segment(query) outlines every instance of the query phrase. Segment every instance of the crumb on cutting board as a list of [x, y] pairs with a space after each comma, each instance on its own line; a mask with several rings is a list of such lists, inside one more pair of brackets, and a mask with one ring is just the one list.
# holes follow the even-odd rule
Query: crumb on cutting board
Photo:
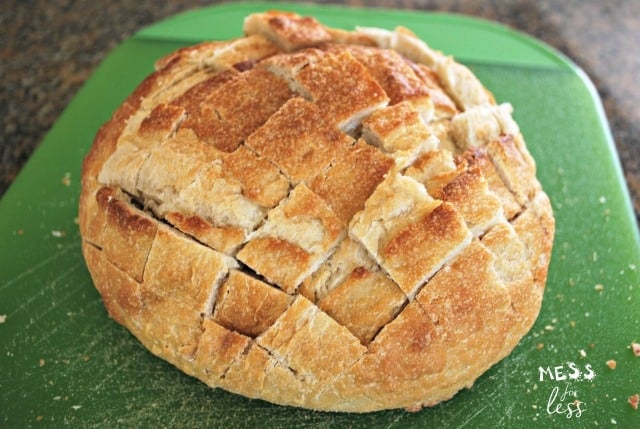
[[631, 345], [631, 348], [633, 352], [636, 357], [640, 357], [640, 343], [635, 343], [634, 341]]
[[616, 368], [617, 364], [617, 362], [615, 360], [611, 359], [607, 361], [606, 364], [612, 370]]
[[634, 394], [628, 398], [628, 402], [633, 409], [636, 410], [638, 409], [638, 405], [640, 401], [640, 395], [638, 394]]
[[66, 232], [61, 230], [52, 230], [51, 233], [52, 236], [57, 238], [61, 238], [65, 236], [66, 234]]

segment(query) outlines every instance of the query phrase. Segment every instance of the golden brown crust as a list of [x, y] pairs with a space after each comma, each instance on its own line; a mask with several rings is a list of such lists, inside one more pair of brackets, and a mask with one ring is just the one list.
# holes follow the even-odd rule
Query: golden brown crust
[[117, 266], [137, 281], [141, 282], [149, 252], [154, 241], [158, 226], [156, 222], [146, 214], [132, 206], [126, 201], [113, 196], [108, 196], [100, 208], [106, 215], [105, 227], [102, 233], [102, 250], [107, 258]]
[[[310, 188], [325, 201], [340, 220], [346, 225], [355, 213], [363, 209], [365, 202], [392, 167], [394, 163], [392, 159], [360, 139], [352, 146], [345, 150], [342, 156], [336, 160], [325, 172], [318, 175], [311, 181]], [[357, 181], [352, 179], [357, 176]]]
[[392, 408], [415, 410], [444, 401], [471, 384], [492, 365], [510, 353], [538, 316], [548, 270], [555, 228], [551, 204], [536, 178], [536, 167], [507, 103], [498, 105], [469, 69], [430, 47], [406, 29], [361, 28], [351, 31], [327, 28], [313, 18], [273, 11], [247, 16], [244, 37], [224, 42], [206, 42], [166, 55], [99, 131], [83, 164], [79, 219], [83, 256], [110, 317], [128, 328], [149, 350], [211, 386], [276, 403], [322, 410], [361, 412]]
[[463, 248], [468, 244], [471, 235], [461, 216], [450, 203], [443, 202], [430, 211], [424, 214], [413, 223], [405, 226], [391, 234], [389, 238], [383, 238], [384, 243], [380, 252], [383, 259], [382, 265], [408, 296], [413, 297], [420, 286], [427, 282], [434, 273], [439, 270], [441, 266], [455, 256]]
[[199, 109], [192, 112], [185, 122], [184, 127], [193, 129], [200, 139], [225, 152], [232, 152], [254, 131], [275, 112], [292, 94], [285, 81], [272, 74], [258, 68], [254, 68], [223, 84], [215, 92], [210, 92], [206, 99], [199, 105]]
[[365, 345], [369, 343], [382, 327], [386, 325], [399, 311], [406, 300], [405, 296], [401, 289], [381, 271], [372, 272], [361, 266], [354, 269], [347, 278], [318, 302], [318, 306], [332, 318], [348, 329]]
[[301, 17], [294, 13], [290, 13], [278, 11], [270, 11], [265, 13], [256, 13], [249, 16], [245, 19], [244, 26], [245, 33], [249, 35], [256, 34], [262, 35], [268, 38], [281, 47], [284, 51], [291, 51], [318, 44], [326, 41], [330, 41], [332, 37], [328, 30], [313, 17]]
[[259, 335], [272, 325], [279, 316], [284, 312], [291, 302], [290, 296], [253, 277], [236, 270], [231, 270], [228, 278], [220, 288], [217, 296], [215, 309], [212, 320], [229, 329], [253, 338]]
[[280, 286], [286, 293], [293, 293], [306, 277], [318, 268], [343, 234], [343, 225], [325, 202], [316, 194], [303, 184], [299, 184], [279, 206], [270, 211], [268, 218], [262, 226], [257, 229], [237, 255], [238, 259], [259, 274], [266, 277], [271, 283]]
[[326, 124], [320, 110], [316, 105], [301, 98], [297, 97], [289, 100], [265, 124], [247, 139], [246, 146], [278, 167], [281, 171], [292, 183], [296, 184], [302, 181], [308, 182], [326, 168], [344, 153], [345, 147], [353, 143], [351, 138]]

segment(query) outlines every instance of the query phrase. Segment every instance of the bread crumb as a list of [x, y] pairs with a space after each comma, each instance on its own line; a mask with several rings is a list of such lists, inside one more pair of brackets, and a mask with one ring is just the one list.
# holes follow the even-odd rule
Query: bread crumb
[[40, 359], [39, 362], [39, 366], [42, 367], [44, 366], [46, 362], [45, 359]]
[[585, 350], [581, 349], [579, 352], [581, 358], [585, 358], [587, 355]]
[[606, 364], [612, 370], [616, 368], [617, 364], [617, 362], [615, 360], [611, 359], [607, 361]]
[[640, 395], [638, 394], [634, 394], [628, 398], [628, 402], [633, 409], [636, 410], [638, 409], [638, 405], [640, 401]]
[[633, 352], [636, 357], [640, 357], [640, 344], [638, 343], [633, 342], [631, 345], [631, 348]]
[[63, 185], [68, 186], [70, 186], [71, 182], [71, 174], [70, 172], [66, 172], [63, 177], [61, 181]]
[[61, 238], [65, 236], [66, 235], [65, 231], [57, 230], [52, 230], [51, 233], [52, 236], [57, 238]]
[[536, 347], [537, 350], [542, 350], [544, 347], [544, 343], [538, 343]]
[[553, 331], [555, 328], [555, 326], [551, 325], [546, 325], [544, 329], [548, 331]]
[[81, 405], [73, 405], [71, 408], [76, 411], [81, 408]]
[[38, 421], [38, 422], [43, 420], [45, 418], [41, 415], [39, 415], [36, 417], [36, 421]]
[[594, 288], [596, 291], [601, 292], [603, 291], [604, 287], [602, 284], [596, 284]]
[[5, 323], [7, 319], [7, 315], [5, 314], [0, 314], [0, 324], [1, 324]]
[[576, 322], [572, 320], [571, 322], [570, 320], [570, 327], [573, 328], [576, 326]]

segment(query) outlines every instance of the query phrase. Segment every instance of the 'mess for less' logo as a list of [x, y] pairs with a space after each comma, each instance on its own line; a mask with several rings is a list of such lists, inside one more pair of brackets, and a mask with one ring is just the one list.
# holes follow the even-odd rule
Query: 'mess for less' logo
[[590, 381], [596, 376], [590, 364], [584, 365], [584, 369], [582, 371], [574, 362], [569, 362], [565, 365], [550, 367], [539, 367], [539, 381], [541, 382], [545, 381], [545, 377], [550, 380], [563, 381], [568, 379], [577, 381], [582, 379], [585, 380]]
[[[591, 381], [595, 378], [596, 374], [591, 365], [586, 363], [582, 368], [571, 361], [564, 365], [549, 367], [539, 367], [539, 382], [546, 382], [552, 381], [556, 383], [551, 391], [547, 401], [546, 410], [549, 415], [557, 414], [562, 415], [567, 418], [580, 417], [586, 409], [585, 402], [581, 401], [578, 396], [578, 391], [572, 386], [571, 382], [586, 381]], [[557, 382], [563, 382], [560, 386]]]

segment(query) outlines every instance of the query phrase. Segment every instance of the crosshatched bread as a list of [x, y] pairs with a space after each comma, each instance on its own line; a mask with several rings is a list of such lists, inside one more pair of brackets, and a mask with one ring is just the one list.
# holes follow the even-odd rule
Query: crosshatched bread
[[358, 28], [352, 31], [330, 28], [309, 17], [271, 10], [246, 17], [243, 37], [185, 47], [157, 61], [156, 71], [142, 82], [99, 131], [83, 166], [79, 217], [84, 258], [110, 316], [128, 329], [152, 352], [213, 387], [276, 403], [320, 410], [363, 412], [393, 408], [415, 410], [449, 399], [513, 350], [535, 321], [541, 305], [554, 233], [554, 221], [549, 200], [536, 179], [536, 168], [508, 104], [499, 104], [468, 68], [427, 45], [406, 29]]

